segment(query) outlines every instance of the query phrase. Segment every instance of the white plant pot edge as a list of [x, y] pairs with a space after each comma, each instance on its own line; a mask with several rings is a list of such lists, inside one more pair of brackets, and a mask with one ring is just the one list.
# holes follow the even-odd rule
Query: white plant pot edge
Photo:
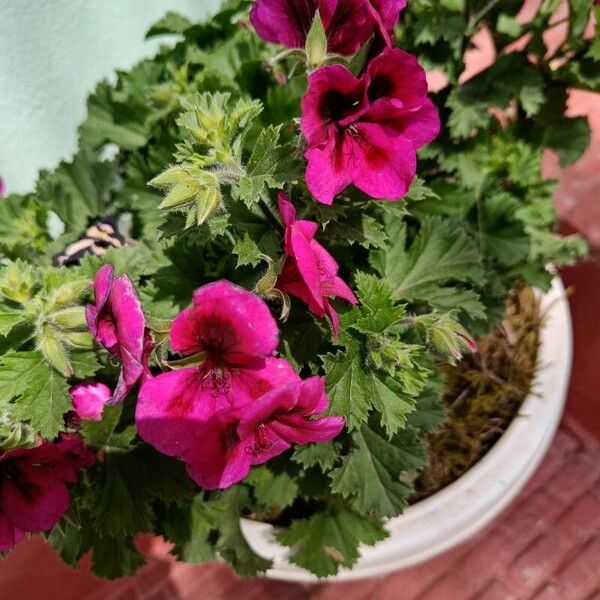
[[[360, 546], [361, 557], [352, 569], [342, 569], [332, 580], [343, 581], [377, 576], [422, 562], [458, 545], [484, 528], [513, 500], [538, 467], [554, 437], [563, 413], [572, 360], [572, 330], [569, 307], [562, 281], [556, 276], [549, 292], [541, 297], [541, 309], [546, 318], [540, 333], [540, 344], [538, 356], [538, 369], [532, 392], [524, 402], [518, 416], [489, 453], [459, 479], [433, 496], [411, 506], [401, 515], [388, 521], [386, 527], [391, 536], [375, 546]], [[275, 529], [268, 524], [242, 519], [241, 524], [243, 533], [253, 550], [263, 557], [273, 561], [273, 567], [265, 573], [268, 578], [300, 582], [319, 581], [313, 574], [286, 561], [290, 550], [278, 544], [273, 535]]]

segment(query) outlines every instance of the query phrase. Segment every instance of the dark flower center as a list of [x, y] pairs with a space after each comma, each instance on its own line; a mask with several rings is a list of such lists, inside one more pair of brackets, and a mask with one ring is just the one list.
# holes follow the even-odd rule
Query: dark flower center
[[382, 74], [378, 74], [373, 79], [368, 90], [368, 96], [370, 103], [382, 98], [391, 96], [394, 89], [394, 83], [390, 78]]
[[237, 336], [234, 328], [231, 323], [216, 316], [212, 316], [203, 321], [200, 332], [198, 336], [198, 341], [202, 351], [206, 352], [209, 360], [219, 364], [226, 362], [227, 355], [237, 346], [238, 342]]
[[41, 495], [41, 489], [27, 478], [21, 469], [15, 464], [8, 461], [0, 467], [0, 481], [4, 478], [11, 481], [14, 486], [17, 487], [22, 498], [27, 503], [32, 504], [36, 502]]
[[223, 444], [225, 451], [230, 450], [236, 446], [239, 441], [239, 437], [237, 433], [237, 423], [233, 423], [224, 431], [223, 440]]
[[326, 121], [338, 122], [353, 114], [361, 104], [361, 97], [357, 95], [349, 95], [336, 90], [330, 90], [323, 95], [320, 101], [319, 108], [319, 112], [322, 118]]

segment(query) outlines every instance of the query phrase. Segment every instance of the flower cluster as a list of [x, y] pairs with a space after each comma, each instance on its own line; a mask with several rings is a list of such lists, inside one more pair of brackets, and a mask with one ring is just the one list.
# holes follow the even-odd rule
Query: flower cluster
[[391, 33], [406, 2], [402, 0], [278, 0], [258, 0], [252, 9], [251, 20], [258, 34], [265, 40], [291, 47], [303, 46], [317, 10], [323, 22], [328, 41], [328, 51], [352, 55], [374, 35], [382, 41], [383, 51], [372, 59], [360, 77], [356, 77], [342, 64], [328, 65], [317, 70], [308, 77], [308, 89], [302, 103], [301, 127], [307, 144], [304, 156], [307, 160], [306, 181], [309, 190], [320, 203], [331, 205], [336, 195], [352, 184], [375, 199], [399, 200], [407, 193], [416, 172], [416, 151], [437, 137], [440, 129], [440, 121], [434, 105], [427, 97], [427, 84], [425, 72], [414, 56], [393, 47]]
[[302, 103], [302, 130], [307, 142], [305, 154], [307, 161], [306, 182], [310, 191], [320, 203], [331, 204], [337, 194], [352, 184], [373, 198], [397, 200], [407, 193], [416, 172], [416, 150], [433, 140], [439, 134], [440, 124], [438, 114], [432, 102], [426, 97], [427, 87], [425, 72], [413, 56], [399, 49], [388, 48], [370, 62], [364, 74], [358, 78], [342, 65], [324, 66], [309, 77], [308, 89]]
[[328, 441], [340, 433], [345, 422], [339, 417], [318, 417], [327, 407], [323, 378], [315, 377], [303, 381], [286, 360], [274, 357], [278, 342], [278, 327], [266, 304], [255, 295], [226, 281], [219, 281], [195, 290], [192, 307], [182, 311], [174, 321], [170, 332], [171, 348], [184, 356], [197, 356], [199, 364], [149, 378], [140, 389], [136, 411], [136, 422], [139, 435], [160, 451], [185, 461], [190, 475], [204, 489], [226, 488], [245, 478], [252, 465], [260, 464], [282, 453], [293, 444]]

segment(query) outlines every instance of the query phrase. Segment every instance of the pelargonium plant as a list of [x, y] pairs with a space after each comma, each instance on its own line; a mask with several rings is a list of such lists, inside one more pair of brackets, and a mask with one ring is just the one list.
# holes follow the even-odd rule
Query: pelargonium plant
[[[135, 571], [144, 561], [134, 542], [140, 532], [164, 536], [180, 560], [197, 562], [223, 558], [244, 575], [265, 571], [270, 563], [253, 552], [239, 526], [242, 517], [270, 522], [293, 562], [324, 577], [356, 562], [359, 544], [373, 544], [386, 537], [385, 520], [401, 513], [411, 498], [413, 482], [427, 461], [425, 437], [444, 421], [442, 366], [478, 349], [475, 340], [501, 318], [505, 294], [520, 282], [546, 289], [552, 279], [546, 264], [568, 264], [586, 252], [580, 237], [557, 235], [551, 199], [556, 184], [541, 174], [541, 154], [548, 148], [565, 164], [575, 161], [588, 145], [587, 120], [564, 116], [569, 89], [600, 90], [600, 43], [584, 33], [594, 10], [590, 2], [570, 2], [563, 43], [548, 51], [542, 39], [560, 2], [544, 0], [530, 22], [517, 18], [521, 1], [439, 0], [230, 0], [209, 22], [197, 24], [170, 12], [147, 35], [176, 34], [180, 41], [116, 77], [116, 83], [101, 82], [90, 97], [76, 155], [52, 171], [42, 171], [32, 194], [6, 196], [0, 206], [0, 551], [8, 551], [27, 534], [42, 531], [65, 560], [74, 564], [90, 550], [95, 573], [112, 578]], [[497, 59], [472, 78], [461, 76], [471, 38], [485, 28], [495, 43]], [[428, 92], [427, 73], [438, 69], [446, 80], [435, 93]]]

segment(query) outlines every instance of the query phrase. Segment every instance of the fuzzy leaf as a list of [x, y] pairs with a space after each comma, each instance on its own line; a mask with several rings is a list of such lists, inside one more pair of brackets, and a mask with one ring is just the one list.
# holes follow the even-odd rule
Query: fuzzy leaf
[[78, 233], [84, 232], [89, 220], [103, 216], [107, 208], [110, 192], [115, 176], [115, 166], [111, 163], [98, 161], [93, 153], [85, 149], [81, 149], [70, 162], [62, 162], [54, 172], [41, 171], [36, 190], [39, 199], [47, 205], [65, 223], [67, 232]]
[[291, 549], [291, 561], [295, 564], [311, 571], [321, 578], [336, 574], [341, 567], [351, 567], [359, 557], [358, 547], [360, 543], [372, 545], [384, 539], [387, 535], [382, 525], [367, 519], [348, 509], [340, 509], [327, 512], [318, 512], [308, 519], [293, 521], [290, 527], [277, 535], [278, 541]]
[[251, 237], [246, 233], [244, 233], [244, 237], [236, 242], [232, 251], [238, 258], [237, 263], [238, 267], [249, 265], [256, 267], [264, 260], [264, 253], [262, 253], [260, 249]]
[[220, 500], [223, 504], [223, 511], [218, 526], [220, 534], [217, 544], [217, 548], [222, 557], [230, 563], [241, 576], [249, 576], [264, 572], [271, 566], [270, 562], [257, 555], [251, 548], [244, 537], [240, 527], [240, 516], [243, 510], [249, 503], [249, 493], [246, 487], [238, 485], [227, 490], [221, 495]]
[[591, 135], [589, 123], [587, 117], [578, 117], [574, 118], [557, 119], [547, 130], [545, 140], [545, 145], [558, 153], [560, 160], [562, 166], [567, 166], [572, 164], [578, 160], [590, 144]]
[[159, 498], [165, 501], [176, 500], [180, 501], [191, 495], [191, 483], [185, 472], [182, 463], [160, 454], [147, 446], [127, 452], [111, 452], [106, 455], [104, 466], [91, 486], [96, 490], [92, 509], [96, 526], [106, 534], [116, 536], [152, 531], [154, 519], [151, 504], [152, 500]]
[[408, 497], [412, 491], [410, 482], [416, 470], [425, 465], [427, 460], [424, 444], [418, 438], [412, 430], [402, 432], [389, 441], [364, 424], [353, 436], [356, 447], [344, 461], [342, 465], [331, 473], [333, 491], [347, 498], [352, 498], [352, 506], [360, 513], [366, 515], [375, 514], [380, 517], [391, 517], [399, 515], [407, 504]]
[[1, 402], [7, 402], [12, 399], [11, 411], [16, 418], [27, 422], [45, 438], [52, 439], [64, 428], [64, 414], [71, 409], [72, 405], [66, 380], [46, 363], [41, 353], [36, 351], [27, 352], [12, 352], [0, 357], [0, 394]]
[[330, 470], [338, 459], [340, 452], [339, 445], [333, 442], [329, 442], [324, 444], [310, 444], [296, 447], [292, 456], [292, 460], [303, 466], [306, 469], [319, 465], [325, 471]]
[[[406, 225], [395, 223], [388, 227], [388, 236], [396, 242], [389, 252], [373, 252], [373, 264], [392, 287], [397, 298], [429, 302], [435, 308], [436, 295], [450, 281], [478, 283], [484, 277], [476, 245], [465, 232], [453, 226], [451, 222], [436, 218], [423, 218], [419, 233], [410, 247], [406, 248]], [[449, 298], [444, 296], [444, 305], [447, 306]], [[462, 308], [458, 303], [454, 308]], [[453, 292], [447, 292], [451, 298]]]
[[410, 399], [403, 391], [398, 383], [391, 378], [363, 366], [360, 355], [351, 350], [346, 353], [340, 350], [336, 355], [329, 354], [322, 357], [330, 403], [330, 413], [343, 416], [349, 429], [356, 429], [367, 420], [370, 411], [374, 408], [380, 413], [381, 419], [390, 433], [397, 431], [406, 422], [406, 416], [414, 407]]
[[245, 173], [242, 177], [239, 184], [240, 198], [249, 208], [266, 192], [266, 188], [279, 188], [283, 183], [296, 181], [297, 173], [292, 161], [293, 153], [292, 149], [289, 145], [282, 146], [279, 142], [280, 138], [281, 126], [275, 127], [271, 125], [260, 132], [246, 165]]
[[22, 311], [14, 310], [8, 310], [0, 305], [0, 336], [6, 336], [15, 327], [21, 323], [26, 322], [26, 317]]
[[298, 493], [298, 484], [286, 473], [275, 474], [265, 466], [254, 468], [250, 473], [246, 481], [253, 486], [255, 498], [260, 505], [272, 508], [283, 509], [292, 504]]

